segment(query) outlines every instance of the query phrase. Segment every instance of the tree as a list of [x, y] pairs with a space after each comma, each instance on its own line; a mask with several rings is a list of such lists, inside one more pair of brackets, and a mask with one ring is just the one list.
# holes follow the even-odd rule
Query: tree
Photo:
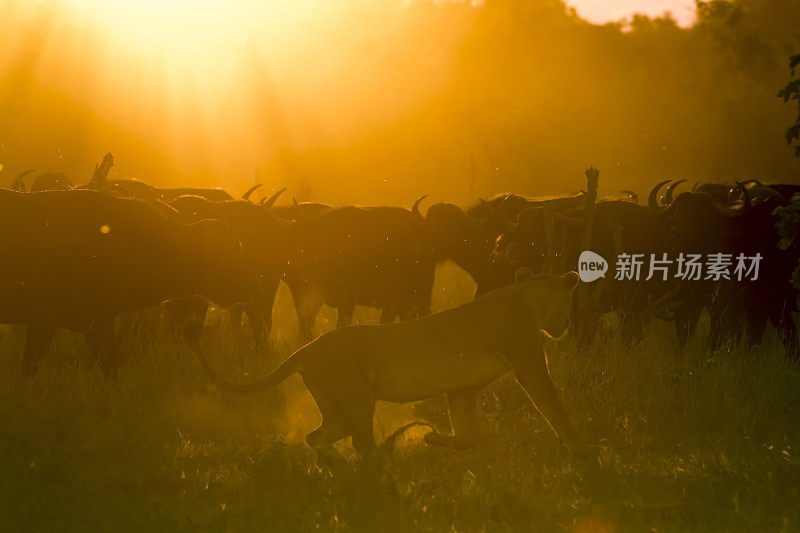
[[[796, 54], [790, 57], [790, 68], [792, 79], [777, 95], [786, 102], [792, 100], [798, 102], [798, 115], [794, 124], [786, 130], [785, 137], [788, 144], [792, 144], [796, 140], [800, 139], [800, 75], [797, 71], [800, 64], [800, 54]], [[795, 146], [795, 153], [800, 158], [800, 144]]]

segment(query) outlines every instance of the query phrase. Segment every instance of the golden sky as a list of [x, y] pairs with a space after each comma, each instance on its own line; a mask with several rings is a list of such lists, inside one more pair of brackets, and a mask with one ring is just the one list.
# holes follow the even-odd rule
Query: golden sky
[[[0, 30], [5, 44], [0, 49], [0, 96], [8, 138], [0, 140], [0, 161], [9, 172], [40, 165], [58, 167], [85, 166], [89, 154], [76, 152], [74, 140], [88, 148], [101, 145], [121, 154], [114, 170], [157, 181], [184, 180], [170, 175], [237, 188], [252, 181], [255, 170], [282, 150], [301, 151], [320, 147], [341, 146], [355, 137], [403, 118], [443, 86], [452, 72], [455, 44], [462, 36], [438, 21], [434, 32], [443, 57], [432, 57], [414, 49], [415, 20], [406, 3], [349, 0], [0, 0]], [[134, 154], [142, 164], [134, 170], [124, 165]], [[6, 159], [24, 160], [16, 165]]]
[[[258, 169], [274, 173], [259, 179], [285, 185], [287, 175], [303, 173], [289, 154], [313, 151], [321, 160], [327, 151], [346, 154], [351, 145], [368, 136], [377, 137], [437, 104], [459, 74], [461, 47], [477, 10], [428, 9], [432, 5], [447, 6], [442, 0], [73, 0], [0, 0], [0, 109], [0, 165], [6, 166], [6, 177], [29, 167], [72, 172], [89, 171], [106, 150], [117, 156], [113, 173], [165, 184], [190, 182], [242, 190], [251, 184]], [[656, 17], [668, 10], [685, 26], [693, 20], [692, 0], [568, 0], [583, 18], [599, 23], [631, 16], [636, 11]], [[408, 146], [426, 146], [425, 131], [418, 129]]]
[[628, 17], [635, 13], [641, 13], [651, 16], [658, 16], [667, 11], [683, 26], [690, 25], [695, 19], [695, 0], [568, 0], [568, 4], [574, 6], [580, 15], [586, 19], [597, 23], [617, 20]]

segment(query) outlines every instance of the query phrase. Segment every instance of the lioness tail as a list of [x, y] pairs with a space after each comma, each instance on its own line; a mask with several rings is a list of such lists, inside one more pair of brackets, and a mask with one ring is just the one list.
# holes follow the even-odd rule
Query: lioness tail
[[300, 362], [297, 356], [302, 348], [294, 353], [272, 373], [265, 377], [252, 383], [244, 384], [236, 384], [227, 381], [215, 373], [201, 349], [195, 343], [190, 343], [192, 350], [197, 356], [199, 361], [210, 378], [219, 388], [227, 392], [243, 395], [254, 394], [267, 391], [283, 381], [291, 375], [300, 370]]

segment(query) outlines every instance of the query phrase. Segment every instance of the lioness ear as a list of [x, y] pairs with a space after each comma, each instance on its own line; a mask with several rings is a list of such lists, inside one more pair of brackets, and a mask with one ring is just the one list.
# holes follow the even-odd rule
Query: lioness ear
[[525, 267], [519, 267], [515, 273], [515, 283], [521, 283], [527, 281], [533, 278], [534, 274], [529, 268]]
[[577, 285], [579, 280], [579, 276], [576, 271], [571, 271], [561, 276], [562, 279], [566, 285], [569, 291], [572, 291]]

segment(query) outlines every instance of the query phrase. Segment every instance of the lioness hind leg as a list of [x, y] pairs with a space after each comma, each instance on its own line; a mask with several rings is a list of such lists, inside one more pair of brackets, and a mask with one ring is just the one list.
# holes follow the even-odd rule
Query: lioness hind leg
[[319, 427], [307, 435], [305, 439], [308, 445], [318, 453], [328, 453], [332, 448], [334, 443], [350, 434], [344, 418], [340, 414], [336, 404], [328, 393], [314, 381], [304, 376], [304, 382], [312, 395], [322, 416], [322, 422]]
[[373, 435], [373, 426], [375, 403], [370, 392], [360, 378], [357, 383], [337, 383], [335, 394], [338, 406], [346, 419], [354, 449], [365, 459], [375, 457], [379, 451]]
[[357, 452], [365, 459], [376, 457], [380, 451], [375, 441], [373, 433], [373, 422], [374, 408], [362, 416], [353, 420], [353, 426], [352, 439], [353, 445]]
[[323, 413], [323, 422], [317, 429], [306, 435], [306, 443], [317, 453], [319, 458], [327, 458], [336, 453], [333, 447], [334, 443], [347, 436], [347, 430], [343, 425], [337, 422], [333, 422], [326, 418]]
[[478, 394], [481, 388], [466, 389], [447, 393], [448, 404], [451, 424], [453, 435], [445, 435], [434, 431], [425, 435], [424, 439], [427, 444], [448, 448], [462, 450], [469, 448], [478, 441], [477, 422], [477, 402]]
[[305, 441], [314, 451], [317, 457], [317, 463], [321, 466], [332, 468], [343, 459], [335, 449], [333, 445], [338, 441], [348, 436], [349, 432], [347, 426], [337, 415], [336, 411], [321, 401], [315, 395], [315, 399], [322, 414], [323, 420], [319, 427], [310, 433], [306, 435]]
[[337, 441], [348, 436], [352, 436], [353, 447], [364, 458], [372, 456], [378, 451], [373, 435], [374, 402], [364, 388], [351, 383], [321, 383], [305, 374], [304, 381], [315, 400], [323, 418], [322, 425], [306, 437], [307, 443], [318, 452], [326, 452]]

